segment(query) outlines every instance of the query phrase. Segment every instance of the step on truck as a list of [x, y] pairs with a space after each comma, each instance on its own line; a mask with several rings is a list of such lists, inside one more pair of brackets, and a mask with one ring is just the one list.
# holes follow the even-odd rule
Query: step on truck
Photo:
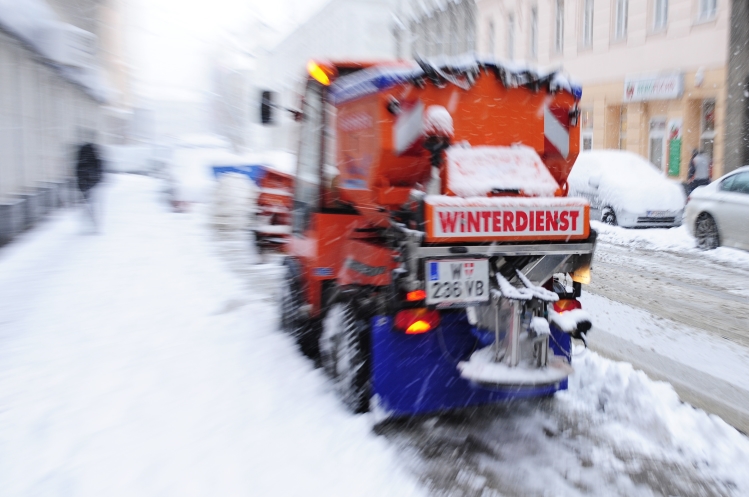
[[[468, 56], [437, 61], [375, 63], [310, 61], [301, 109], [296, 112], [300, 136], [291, 221], [280, 309], [281, 327], [294, 336], [305, 353], [319, 362], [334, 380], [342, 399], [356, 413], [371, 409], [384, 416], [405, 416], [522, 398], [547, 396], [565, 388], [571, 372], [572, 338], [583, 339], [592, 324], [576, 298], [589, 278], [596, 233], [590, 229], [588, 201], [567, 196], [567, 177], [579, 151], [580, 88], [558, 72], [543, 72]], [[264, 103], [263, 117], [274, 110]]]

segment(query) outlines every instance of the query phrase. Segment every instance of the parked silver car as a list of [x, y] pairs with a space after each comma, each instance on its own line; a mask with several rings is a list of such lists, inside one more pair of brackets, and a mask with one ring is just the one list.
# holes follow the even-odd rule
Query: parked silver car
[[591, 206], [591, 219], [625, 227], [669, 227], [681, 225], [685, 198], [683, 187], [675, 181], [669, 179], [654, 165], [642, 157], [634, 153], [620, 150], [595, 150], [580, 153], [568, 178], [569, 195], [587, 198]]
[[700, 248], [707, 249], [712, 249], [722, 245], [749, 250], [749, 166], [745, 166], [723, 176], [709, 185], [697, 188], [690, 194], [685, 211], [685, 221], [688, 229], [695, 237]]

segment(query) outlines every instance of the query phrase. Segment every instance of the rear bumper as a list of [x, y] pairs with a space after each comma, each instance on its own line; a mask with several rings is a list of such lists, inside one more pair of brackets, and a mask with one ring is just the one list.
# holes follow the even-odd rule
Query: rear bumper
[[655, 228], [659, 227], [664, 228], [677, 227], [682, 224], [683, 212], [673, 212], [661, 217], [651, 217], [642, 212], [636, 213], [623, 211], [616, 213], [617, 217], [617, 224], [622, 227], [635, 228]]
[[[422, 414], [517, 399], [546, 396], [567, 388], [567, 379], [549, 386], [539, 387], [515, 387], [505, 390], [491, 390], [479, 387], [462, 378], [457, 368], [458, 361], [468, 360], [472, 352], [483, 346], [473, 333], [464, 311], [441, 312], [441, 324], [434, 330], [422, 335], [406, 335], [392, 329], [392, 317], [386, 316], [375, 316], [372, 320], [372, 394], [379, 410], [393, 417]], [[569, 357], [571, 349], [571, 336], [552, 327], [551, 349], [556, 356]]]

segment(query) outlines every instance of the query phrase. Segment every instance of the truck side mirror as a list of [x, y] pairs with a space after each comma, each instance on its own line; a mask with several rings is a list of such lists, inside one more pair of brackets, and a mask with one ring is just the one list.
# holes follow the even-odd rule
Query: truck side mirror
[[265, 90], [267, 91], [262, 91], [261, 98], [261, 123], [265, 125], [274, 123], [273, 110], [275, 106], [273, 102], [274, 98], [274, 92]]
[[589, 176], [588, 185], [594, 188], [598, 188], [600, 185], [600, 181], [601, 179], [600, 175], [594, 175], [590, 177]]

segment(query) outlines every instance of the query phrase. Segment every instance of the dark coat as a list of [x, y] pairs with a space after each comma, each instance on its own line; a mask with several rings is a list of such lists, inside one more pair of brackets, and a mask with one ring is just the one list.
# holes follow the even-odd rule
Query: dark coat
[[97, 147], [91, 143], [86, 143], [80, 147], [77, 157], [76, 176], [78, 184], [78, 188], [83, 192], [87, 192], [102, 180], [102, 162]]

